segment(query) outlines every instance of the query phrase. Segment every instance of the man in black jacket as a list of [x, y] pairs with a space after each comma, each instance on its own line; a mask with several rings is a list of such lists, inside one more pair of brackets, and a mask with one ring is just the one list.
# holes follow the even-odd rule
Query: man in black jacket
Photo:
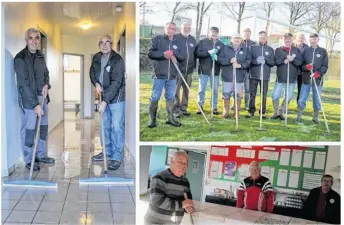
[[[249, 112], [246, 118], [249, 118], [253, 116], [256, 110], [255, 101], [257, 90], [258, 83], [260, 86], [261, 89], [263, 84], [263, 103], [261, 107], [262, 109], [262, 118], [266, 119], [265, 112], [266, 114], [266, 100], [269, 82], [270, 78], [271, 68], [275, 65], [274, 56], [274, 51], [267, 43], [267, 34], [264, 30], [259, 33], [259, 44], [257, 45], [251, 46], [250, 53], [251, 51], [251, 59], [252, 57], [251, 65], [250, 82], [249, 80], [250, 88], [250, 95]], [[263, 71], [261, 71], [261, 67], [263, 67]]]
[[[214, 115], [219, 115], [219, 112], [217, 111], [218, 91], [219, 81], [220, 65], [217, 61], [217, 57], [220, 53], [224, 47], [223, 43], [219, 39], [219, 29], [216, 27], [211, 27], [208, 33], [208, 37], [200, 41], [197, 45], [195, 53], [197, 58], [199, 58], [199, 69], [198, 67], [199, 79], [198, 102], [202, 109], [204, 107], [205, 99], [205, 93], [208, 81], [210, 78], [210, 82], [211, 90], [214, 85], [214, 90], [211, 92], [215, 95], [211, 97], [211, 103]], [[214, 81], [212, 80], [213, 78], [212, 70], [214, 61], [215, 61], [214, 76]], [[198, 108], [197, 114], [201, 116], [201, 112]]]
[[300, 122], [304, 108], [306, 107], [306, 102], [309, 95], [311, 89], [312, 89], [313, 103], [313, 123], [319, 123], [318, 118], [319, 110], [321, 109], [320, 100], [317, 93], [318, 88], [319, 96], [321, 95], [323, 82], [323, 78], [326, 73], [328, 69], [328, 55], [326, 50], [318, 46], [319, 39], [317, 34], [311, 34], [309, 39], [311, 46], [303, 51], [303, 64], [302, 68], [303, 72], [302, 79], [303, 82], [301, 87], [300, 98], [298, 102], [298, 110], [297, 115], [296, 122]]
[[[275, 50], [275, 64], [277, 67], [277, 76], [276, 81], [272, 95], [272, 99], [274, 111], [274, 113], [271, 119], [279, 119], [284, 120], [284, 114], [286, 110], [286, 107], [289, 103], [292, 98], [296, 80], [298, 73], [298, 69], [302, 64], [302, 58], [300, 50], [292, 45], [292, 34], [286, 33], [284, 36], [284, 46], [280, 47]], [[282, 93], [283, 88], [285, 89], [285, 93], [288, 87], [288, 99], [283, 101], [287, 102], [278, 112], [279, 104], [279, 99]], [[288, 65], [289, 67], [289, 83], [287, 88], [288, 74]], [[285, 100], [287, 96], [286, 93], [285, 96]]]
[[305, 201], [303, 210], [304, 212], [305, 219], [321, 222], [335, 224], [341, 224], [341, 217], [340, 219], [341, 212], [340, 208], [341, 206], [340, 199], [340, 195], [331, 188], [333, 184], [333, 177], [330, 175], [324, 175], [321, 180], [321, 187], [315, 188], [311, 190], [306, 201]]
[[[178, 39], [180, 39], [182, 47], [185, 46], [186, 52], [186, 56], [184, 61], [179, 64], [179, 68], [182, 73], [187, 84], [190, 88], [192, 81], [192, 76], [194, 69], [196, 66], [195, 50], [196, 46], [196, 40], [190, 33], [190, 28], [191, 30], [190, 24], [184, 22], [181, 26], [181, 33], [174, 36]], [[175, 98], [174, 113], [176, 113], [178, 119], [182, 115], [186, 116], [190, 116], [190, 113], [187, 111], [189, 95], [189, 90], [180, 76], [177, 76], [177, 85], [176, 89]], [[180, 96], [180, 90], [181, 86], [183, 92], [181, 100]]]
[[[297, 38], [296, 37], [297, 42], [295, 46], [296, 47], [300, 49], [301, 55], [302, 55], [305, 49], [309, 47], [306, 43], [305, 45], [305, 37], [303, 33], [298, 33]], [[301, 90], [302, 80], [302, 68], [299, 68], [299, 71], [297, 79], [297, 89], [298, 87], [297, 101], [298, 103], [299, 99]]]
[[[103, 114], [105, 141], [105, 143], [102, 143], [102, 135], [101, 128], [99, 130], [99, 134], [102, 146], [105, 144], [107, 152], [107, 157], [111, 161], [109, 164], [108, 169], [112, 170], [116, 170], [120, 167], [123, 156], [125, 123], [125, 63], [121, 56], [112, 49], [113, 43], [112, 38], [108, 35], [104, 35], [99, 40], [98, 45], [100, 52], [96, 53], [93, 58], [90, 70], [90, 78], [92, 83], [96, 88], [97, 92], [101, 95], [102, 101], [99, 108], [99, 112]], [[104, 159], [104, 153], [102, 152], [92, 157], [93, 161], [100, 161]]]
[[[48, 134], [48, 108], [49, 98], [48, 91], [51, 87], [49, 83], [49, 72], [47, 68], [43, 53], [38, 49], [40, 40], [41, 39], [40, 32], [34, 28], [30, 28], [25, 32], [26, 47], [15, 56], [14, 63], [14, 70], [16, 73], [19, 102], [19, 104], [22, 110], [22, 118], [21, 135], [22, 149], [24, 160], [26, 164], [26, 168], [30, 169], [31, 165], [37, 117], [42, 117], [41, 122], [38, 147], [35, 158], [35, 162], [33, 166], [33, 170], [36, 171], [40, 169], [38, 162], [49, 163], [54, 163], [55, 159], [46, 156], [46, 142]], [[40, 106], [44, 98], [43, 108]]]
[[175, 37], [176, 26], [173, 22], [168, 22], [165, 26], [164, 34], [155, 36], [151, 41], [149, 49], [148, 56], [150, 59], [154, 60], [154, 69], [152, 90], [152, 94], [150, 99], [149, 110], [150, 120], [148, 126], [150, 128], [156, 127], [156, 118], [158, 103], [160, 99], [163, 88], [165, 88], [165, 93], [166, 107], [167, 117], [166, 124], [178, 127], [182, 125], [174, 119], [173, 111], [175, 95], [176, 84], [176, 80], [177, 76], [179, 76], [177, 71], [171, 60], [175, 60], [179, 62], [179, 63], [185, 60], [185, 48], [181, 45], [180, 40]]

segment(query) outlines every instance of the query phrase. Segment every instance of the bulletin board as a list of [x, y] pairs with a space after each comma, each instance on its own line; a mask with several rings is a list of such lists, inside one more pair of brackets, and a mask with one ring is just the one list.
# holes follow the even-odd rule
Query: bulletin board
[[261, 167], [261, 174], [269, 179], [273, 187], [297, 190], [307, 191], [321, 185], [321, 177], [323, 176], [326, 166], [327, 156], [328, 150], [327, 146], [317, 146], [313, 147], [297, 146], [212, 146], [211, 149], [209, 166], [208, 171], [208, 178], [226, 181], [236, 182], [240, 182], [245, 178], [249, 176], [249, 163], [252, 161], [258, 161]]

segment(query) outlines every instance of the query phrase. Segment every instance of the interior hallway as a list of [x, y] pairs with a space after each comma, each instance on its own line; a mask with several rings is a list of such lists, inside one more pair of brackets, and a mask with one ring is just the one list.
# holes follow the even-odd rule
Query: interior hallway
[[[82, 178], [103, 176], [103, 162], [91, 163], [91, 156], [100, 152], [100, 142], [98, 132], [98, 124], [97, 119], [91, 120], [84, 120], [75, 118], [75, 112], [66, 113], [66, 120], [58, 126], [50, 133], [48, 143], [48, 156], [56, 158], [56, 165], [42, 165], [40, 171], [34, 173], [34, 180], [40, 180], [58, 182], [58, 190], [14, 188], [7, 187], [2, 187], [2, 224], [75, 224], [95, 224], [99, 225], [122, 224], [135, 224], [135, 187], [123, 186], [116, 187], [112, 186], [83, 186], [79, 187], [78, 179]], [[135, 160], [125, 150], [125, 156], [121, 166], [117, 171], [108, 171], [110, 176], [130, 178], [135, 178]], [[8, 177], [1, 179], [28, 179], [29, 171], [23, 165], [19, 167]]]

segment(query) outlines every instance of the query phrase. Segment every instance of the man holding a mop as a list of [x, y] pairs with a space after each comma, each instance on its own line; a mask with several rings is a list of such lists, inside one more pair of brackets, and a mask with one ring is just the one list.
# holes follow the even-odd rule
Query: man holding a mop
[[319, 123], [318, 118], [319, 111], [321, 108], [320, 100], [318, 96], [317, 91], [319, 92], [319, 97], [321, 94], [323, 83], [323, 77], [326, 73], [328, 69], [328, 56], [327, 51], [323, 48], [318, 46], [319, 39], [317, 34], [315, 33], [310, 35], [309, 40], [311, 46], [305, 49], [303, 53], [303, 64], [302, 69], [303, 69], [301, 90], [300, 94], [300, 98], [298, 102], [298, 106], [297, 117], [296, 122], [300, 122], [304, 108], [306, 107], [306, 102], [308, 98], [311, 89], [312, 89], [313, 103], [313, 123]]
[[169, 22], [165, 25], [164, 34], [162, 35], [158, 35], [152, 38], [149, 48], [148, 57], [154, 61], [154, 72], [152, 80], [153, 84], [149, 107], [149, 112], [150, 120], [148, 124], [148, 128], [152, 128], [156, 127], [156, 120], [158, 104], [161, 96], [162, 90], [165, 89], [165, 93], [166, 107], [167, 117], [166, 124], [173, 126], [180, 127], [182, 124], [175, 120], [173, 113], [174, 102], [175, 98], [176, 82], [176, 78], [178, 74], [176, 69], [171, 61], [175, 57], [179, 63], [185, 60], [185, 46], [181, 46], [180, 39], [175, 38], [176, 26], [173, 22]]
[[[104, 129], [105, 143], [101, 143], [103, 147], [105, 145], [107, 154], [106, 158], [111, 161], [108, 166], [108, 169], [112, 170], [116, 170], [120, 167], [123, 156], [125, 120], [125, 63], [121, 56], [112, 49], [113, 43], [112, 38], [108, 35], [104, 35], [99, 39], [98, 44], [100, 51], [94, 55], [90, 71], [90, 80], [95, 87], [102, 100], [100, 104], [99, 111], [103, 117], [99, 119], [99, 134], [101, 142], [103, 141], [101, 129]], [[104, 153], [102, 152], [92, 157], [92, 161], [100, 161], [104, 160]], [[101, 126], [102, 119], [104, 127]]]
[[[200, 41], [197, 45], [195, 53], [197, 58], [199, 58], [199, 66], [198, 70], [199, 76], [199, 80], [198, 101], [201, 108], [203, 109], [205, 101], [205, 94], [208, 81], [210, 78], [210, 83], [212, 91], [211, 102], [211, 107], [213, 111], [211, 113], [215, 115], [219, 115], [219, 112], [217, 111], [218, 91], [219, 81], [220, 65], [217, 61], [218, 54], [222, 51], [224, 47], [223, 43], [219, 39], [219, 29], [216, 27], [211, 27], [208, 33], [208, 37]], [[202, 112], [198, 108], [197, 114], [201, 115]], [[212, 66], [215, 65], [215, 68]]]
[[[275, 50], [275, 64], [277, 67], [277, 76], [274, 88], [272, 95], [272, 98], [274, 113], [271, 119], [278, 119], [285, 120], [284, 114], [287, 110], [288, 105], [293, 96], [293, 92], [298, 73], [298, 69], [302, 64], [302, 58], [300, 50], [297, 48], [292, 46], [293, 38], [292, 34], [286, 33], [284, 36], [284, 46], [280, 47]], [[285, 89], [285, 103], [286, 101], [285, 107], [281, 108], [279, 113], [279, 100], [283, 89]]]
[[[41, 37], [39, 31], [34, 28], [30, 28], [25, 32], [26, 47], [15, 56], [14, 63], [14, 70], [16, 73], [18, 92], [19, 104], [22, 110], [22, 122], [21, 133], [22, 151], [27, 170], [31, 168], [35, 132], [37, 117], [42, 117], [41, 120], [39, 140], [35, 161], [33, 166], [33, 170], [36, 171], [40, 169], [39, 163], [55, 163], [54, 159], [46, 156], [46, 142], [48, 134], [48, 108], [49, 98], [48, 91], [51, 87], [49, 83], [49, 72], [47, 68], [43, 53], [38, 49]], [[40, 105], [44, 98], [43, 107]]]
[[[255, 100], [257, 91], [258, 83], [261, 89], [263, 85], [263, 96], [259, 96], [263, 99], [263, 103], [260, 107], [261, 111], [258, 113], [262, 113], [262, 118], [266, 120], [266, 100], [268, 88], [268, 84], [270, 79], [271, 68], [275, 65], [274, 52], [273, 48], [267, 45], [267, 34], [265, 31], [259, 32], [259, 44], [252, 46], [250, 51], [252, 60], [251, 62], [251, 66], [250, 89], [250, 95], [249, 112], [246, 118], [253, 117], [256, 110], [255, 104]], [[261, 68], [263, 66], [263, 72], [261, 75]]]

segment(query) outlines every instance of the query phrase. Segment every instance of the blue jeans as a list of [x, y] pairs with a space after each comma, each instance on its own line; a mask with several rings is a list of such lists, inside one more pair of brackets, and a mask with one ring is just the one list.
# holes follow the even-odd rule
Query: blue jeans
[[[125, 101], [117, 103], [108, 104], [103, 114], [104, 124], [104, 129], [106, 148], [106, 153], [108, 157], [112, 160], [121, 161], [123, 157], [123, 153], [125, 133]], [[100, 118], [99, 123], [100, 128], [99, 133], [102, 147], [103, 146], [101, 129], [102, 123], [101, 125], [102, 120]]]
[[[26, 164], [32, 162], [32, 158], [34, 143], [34, 139], [36, 128], [37, 118], [38, 120], [37, 114], [32, 110], [27, 109], [23, 109], [22, 113], [21, 134], [21, 140], [23, 157]], [[45, 99], [43, 106], [43, 110], [44, 114], [42, 117], [41, 122], [39, 138], [36, 155], [35, 158], [41, 158], [45, 157], [46, 149], [46, 142], [48, 134], [48, 114], [49, 114], [48, 110], [47, 99]], [[42, 96], [38, 96], [39, 105], [41, 104]]]
[[[212, 90], [212, 76], [207, 75], [199, 74], [199, 84], [198, 97], [198, 101], [199, 105], [203, 108], [205, 101], [205, 93], [208, 81], [209, 78], [210, 82], [210, 87]], [[211, 98], [210, 103], [213, 107], [213, 109], [217, 109], [218, 95], [219, 77], [220, 76], [214, 76], [214, 101], [212, 104], [212, 95]]]
[[[308, 98], [311, 89], [311, 85], [302, 84], [301, 87], [300, 95], [298, 103], [298, 107], [302, 112], [306, 106], [306, 102]], [[321, 108], [320, 100], [318, 97], [316, 90], [315, 84], [313, 84], [312, 87], [313, 109], [319, 111]], [[319, 93], [320, 96], [323, 88], [321, 86], [317, 86]]]
[[[279, 104], [279, 100], [282, 93], [283, 87], [286, 91], [286, 88], [287, 84], [285, 83], [280, 83], [276, 82], [274, 88], [272, 95], [272, 98], [273, 104], [277, 106], [277, 108]], [[295, 85], [295, 83], [289, 83], [288, 92], [288, 105], [291, 100], [293, 96], [293, 92]], [[286, 92], [285, 95], [283, 102], [287, 101], [286, 100]], [[282, 109], [283, 107], [283, 111], [285, 111], [285, 107], [283, 104]]]
[[152, 81], [153, 85], [152, 88], [152, 92], [151, 99], [150, 97], [151, 102], [158, 102], [160, 99], [162, 92], [163, 88], [165, 88], [165, 100], [168, 101], [174, 101], [175, 95], [174, 97], [176, 86], [176, 80], [157, 79], [154, 79], [153, 77]]

